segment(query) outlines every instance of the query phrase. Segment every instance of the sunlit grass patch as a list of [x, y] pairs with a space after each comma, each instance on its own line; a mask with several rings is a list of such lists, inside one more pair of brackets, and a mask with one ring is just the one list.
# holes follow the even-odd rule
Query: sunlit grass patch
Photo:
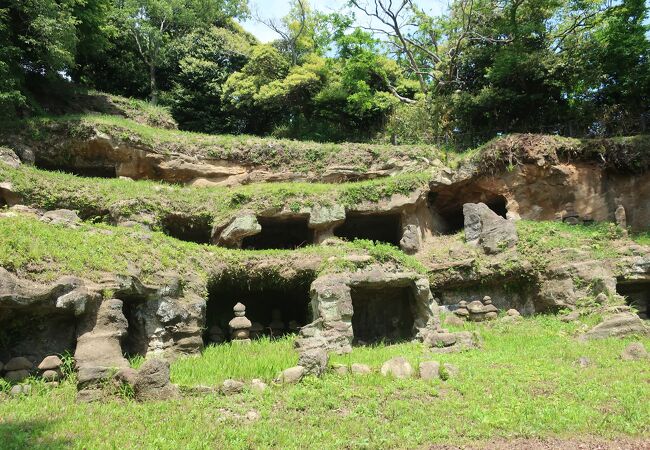
[[273, 340], [267, 337], [252, 340], [250, 344], [227, 343], [207, 346], [200, 356], [181, 358], [173, 363], [171, 369], [172, 381], [182, 385], [217, 385], [227, 379], [249, 381], [254, 378], [260, 378], [270, 383], [282, 370], [296, 365], [299, 357], [293, 347], [294, 336], [287, 336]]
[[[566, 324], [553, 316], [538, 316], [510, 324], [497, 322], [463, 325], [462, 329], [480, 332], [483, 348], [454, 354], [434, 354], [417, 343], [355, 347], [350, 355], [331, 355], [332, 363], [367, 363], [376, 371], [371, 376], [341, 376], [329, 373], [321, 378], [308, 377], [295, 386], [272, 386], [261, 395], [249, 391], [233, 396], [216, 395], [194, 396], [171, 402], [138, 403], [122, 399], [107, 403], [81, 404], [75, 402], [75, 386], [65, 381], [57, 390], [36, 390], [32, 396], [0, 400], [0, 440], [3, 448], [218, 448], [236, 449], [259, 448], [422, 448], [438, 443], [464, 445], [496, 438], [594, 436], [615, 439], [619, 436], [647, 436], [650, 431], [650, 367], [646, 361], [621, 361], [619, 353], [633, 338], [579, 342], [575, 337], [589, 325], [582, 320]], [[246, 346], [209, 346], [202, 356], [177, 360], [172, 366], [172, 381], [189, 386], [199, 384], [215, 385], [226, 378], [271, 380], [280, 370], [295, 365], [298, 359], [290, 338], [273, 341], [261, 340]], [[460, 375], [447, 381], [395, 380], [377, 374], [380, 364], [394, 356], [404, 356], [417, 368], [417, 361], [431, 359], [454, 364], [460, 368]], [[244, 414], [255, 409], [261, 419], [248, 422]], [[586, 369], [575, 363], [580, 356], [588, 357], [590, 364]], [[640, 339], [649, 348], [649, 337]]]

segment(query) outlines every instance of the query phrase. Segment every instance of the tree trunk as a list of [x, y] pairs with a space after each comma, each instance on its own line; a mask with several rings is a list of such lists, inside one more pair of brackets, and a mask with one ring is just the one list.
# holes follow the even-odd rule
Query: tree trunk
[[151, 103], [156, 106], [158, 99], [158, 92], [156, 80], [155, 66], [151, 63], [149, 66], [150, 83], [150, 87]]

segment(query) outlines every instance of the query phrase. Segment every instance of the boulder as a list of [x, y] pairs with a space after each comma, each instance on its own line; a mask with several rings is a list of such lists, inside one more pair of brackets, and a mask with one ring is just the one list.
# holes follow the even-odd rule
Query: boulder
[[344, 206], [337, 204], [329, 206], [317, 206], [313, 207], [310, 213], [308, 224], [310, 228], [322, 228], [331, 227], [343, 223], [345, 220], [346, 215]]
[[251, 382], [251, 389], [253, 392], [257, 392], [259, 393], [264, 392], [267, 388], [269, 386], [260, 379], [253, 379]]
[[426, 344], [432, 347], [448, 347], [454, 345], [457, 341], [457, 337], [456, 333], [442, 332], [432, 332], [427, 334], [425, 341], [425, 345]]
[[352, 374], [359, 375], [366, 375], [371, 373], [373, 371], [372, 370], [369, 365], [357, 363], [353, 363], [350, 370]]
[[160, 359], [151, 359], [144, 362], [135, 378], [134, 389], [135, 398], [140, 401], [157, 400], [165, 400], [179, 398], [180, 394], [178, 387], [170, 383], [170, 370], [168, 361]]
[[42, 362], [38, 366], [38, 370], [59, 370], [63, 363], [61, 359], [56, 355], [51, 355], [44, 358]]
[[61, 375], [59, 371], [55, 370], [45, 370], [41, 376], [43, 380], [52, 382], [54, 381], [58, 381], [61, 377]]
[[515, 317], [520, 317], [521, 315], [518, 310], [514, 309], [511, 308], [506, 311], [506, 315], [508, 316]]
[[30, 371], [33, 367], [33, 363], [25, 357], [13, 357], [5, 364], [4, 369], [6, 372], [13, 371], [23, 370]]
[[240, 381], [230, 379], [226, 379], [222, 384], [220, 388], [220, 392], [224, 395], [232, 395], [241, 393], [244, 389], [245, 384]]
[[583, 339], [597, 339], [611, 337], [621, 337], [633, 335], [648, 335], [649, 330], [644, 324], [638, 315], [630, 312], [623, 312], [606, 318], [599, 324], [594, 327], [583, 335]]
[[107, 379], [114, 369], [127, 368], [129, 364], [122, 352], [121, 342], [127, 331], [128, 323], [123, 311], [123, 302], [118, 299], [96, 299], [87, 305], [87, 311], [80, 319], [77, 326], [77, 343], [74, 357], [78, 372], [78, 387], [83, 390], [93, 384], [98, 384]]
[[306, 349], [300, 352], [298, 365], [305, 368], [305, 373], [307, 374], [319, 376], [323, 374], [326, 370], [328, 365], [328, 354], [326, 349], [322, 347], [315, 347]]
[[22, 370], [7, 371], [4, 376], [5, 380], [12, 383], [17, 383], [22, 381], [26, 379], [30, 376], [30, 372], [28, 370], [20, 369]]
[[514, 247], [518, 240], [514, 222], [508, 220], [498, 215], [483, 203], [467, 203], [463, 205], [464, 224], [466, 241], [471, 244], [478, 245], [488, 254], [495, 254], [500, 252], [507, 248]]
[[302, 379], [305, 374], [305, 368], [301, 366], [296, 366], [284, 370], [280, 374], [277, 381], [283, 384], [296, 384]]
[[59, 225], [69, 227], [76, 227], [81, 221], [81, 220], [75, 211], [64, 209], [60, 209], [56, 210], [48, 211], [41, 216], [41, 221], [55, 225]]
[[641, 342], [632, 342], [622, 351], [621, 356], [622, 359], [628, 361], [634, 361], [638, 360], [649, 359], [650, 355]]
[[577, 365], [581, 368], [586, 368], [590, 366], [592, 364], [591, 363], [590, 359], [584, 356], [581, 356], [577, 361]]
[[400, 240], [400, 247], [404, 252], [408, 254], [412, 254], [417, 253], [420, 249], [421, 245], [421, 241], [420, 237], [421, 233], [420, 228], [416, 225], [410, 224], [405, 226], [403, 230], [402, 236]]
[[347, 375], [349, 371], [348, 366], [340, 364], [333, 364], [331, 367], [331, 371], [336, 374], [339, 375]]
[[562, 322], [566, 322], [566, 323], [575, 321], [579, 319], [580, 317], [580, 312], [576, 310], [572, 311], [565, 315], [559, 317]]
[[124, 384], [134, 386], [138, 375], [138, 371], [130, 367], [122, 368], [117, 371], [114, 376], [114, 380], [120, 384]]
[[92, 386], [101, 384], [104, 381], [108, 379], [113, 370], [111, 367], [97, 366], [80, 366], [77, 371], [77, 386], [79, 390], [87, 389]]
[[465, 322], [465, 321], [456, 315], [447, 315], [445, 318], [444, 323], [447, 325], [454, 326], [458, 326], [456, 327], [462, 326]]
[[11, 397], [15, 397], [23, 395], [27, 395], [31, 394], [32, 386], [28, 384], [24, 384], [22, 385], [13, 385], [9, 393]]
[[220, 234], [216, 242], [219, 245], [230, 247], [240, 247], [243, 239], [261, 232], [261, 226], [257, 220], [256, 216], [252, 214], [246, 214], [235, 218]]
[[413, 373], [413, 369], [411, 365], [405, 358], [401, 357], [394, 357], [383, 364], [380, 370], [381, 374], [385, 376], [392, 376], [396, 378], [401, 379], [410, 378]]
[[8, 165], [13, 168], [17, 168], [20, 166], [21, 162], [19, 158], [14, 151], [6, 147], [0, 147], [0, 162], [4, 163]]
[[420, 363], [419, 368], [419, 374], [421, 379], [426, 380], [432, 380], [440, 378], [440, 363], [436, 361], [428, 361]]

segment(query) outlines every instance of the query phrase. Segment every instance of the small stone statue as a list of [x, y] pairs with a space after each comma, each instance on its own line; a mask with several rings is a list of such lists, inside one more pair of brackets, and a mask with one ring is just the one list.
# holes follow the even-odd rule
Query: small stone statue
[[626, 213], [625, 208], [621, 205], [619, 204], [617, 208], [616, 207], [615, 216], [616, 224], [621, 228], [627, 232], [627, 224]]
[[484, 304], [483, 310], [485, 317], [486, 320], [492, 320], [497, 318], [498, 314], [498, 310], [492, 303], [491, 297], [487, 296], [486, 295], [483, 299], [483, 306]]
[[573, 203], [567, 203], [565, 207], [565, 213], [563, 216], [563, 222], [572, 225], [576, 225], [580, 223], [580, 217], [576, 211], [574, 207]]
[[458, 307], [454, 312], [457, 316], [463, 319], [467, 319], [469, 315], [469, 311], [467, 307], [467, 302], [465, 301], [461, 301]]
[[283, 334], [285, 330], [285, 325], [282, 319], [282, 315], [280, 309], [273, 309], [271, 315], [272, 313], [272, 321], [269, 325], [271, 332], [272, 336], [279, 336]]
[[245, 306], [241, 303], [237, 303], [233, 308], [235, 317], [228, 323], [231, 330], [231, 338], [233, 342], [246, 343], [250, 343], [250, 330], [253, 324], [245, 316]]
[[492, 303], [490, 296], [485, 296], [482, 301], [477, 300], [472, 302], [468, 305], [469, 315], [469, 320], [475, 322], [496, 319], [498, 310]]

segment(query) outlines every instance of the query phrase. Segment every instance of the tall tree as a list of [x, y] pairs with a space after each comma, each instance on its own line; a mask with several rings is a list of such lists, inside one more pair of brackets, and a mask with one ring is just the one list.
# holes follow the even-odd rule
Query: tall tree
[[151, 102], [155, 104], [158, 100], [158, 87], [156, 77], [156, 72], [161, 62], [170, 41], [198, 28], [205, 28], [214, 24], [222, 23], [229, 18], [245, 16], [248, 12], [246, 0], [117, 0], [117, 15], [135, 42], [138, 53], [147, 69], [149, 78]]

